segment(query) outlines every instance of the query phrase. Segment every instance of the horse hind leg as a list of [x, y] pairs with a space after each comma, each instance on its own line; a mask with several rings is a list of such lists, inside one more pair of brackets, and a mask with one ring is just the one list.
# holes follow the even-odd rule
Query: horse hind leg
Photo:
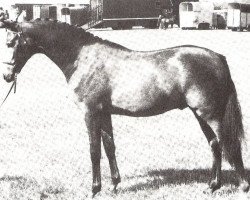
[[93, 197], [99, 192], [101, 191], [101, 174], [100, 169], [101, 149], [101, 143], [100, 124], [100, 116], [98, 112], [93, 112], [89, 110], [88, 110], [85, 115], [85, 120], [88, 131], [90, 143], [90, 151], [92, 166], [92, 177], [93, 175], [92, 191]]
[[117, 168], [117, 164], [115, 152], [115, 147], [113, 135], [112, 121], [111, 116], [112, 115], [107, 112], [103, 112], [102, 114], [101, 121], [102, 119], [101, 126], [101, 134], [105, 151], [109, 162], [111, 174], [111, 178], [114, 186], [114, 192], [116, 193], [117, 189], [116, 191], [117, 186], [121, 181], [121, 180], [118, 167]]
[[209, 187], [212, 193], [213, 192], [221, 187], [221, 171], [222, 155], [222, 151], [219, 140], [219, 137], [221, 129], [221, 123], [217, 120], [209, 120], [209, 123], [205, 120], [200, 116], [199, 116], [195, 110], [191, 109], [193, 112], [199, 123], [202, 130], [206, 137], [209, 144], [210, 145], [213, 156], [212, 170], [212, 174], [209, 186]]

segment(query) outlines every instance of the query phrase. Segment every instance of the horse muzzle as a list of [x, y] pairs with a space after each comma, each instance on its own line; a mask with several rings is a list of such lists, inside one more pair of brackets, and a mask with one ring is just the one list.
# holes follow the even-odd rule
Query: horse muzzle
[[15, 75], [13, 74], [3, 74], [3, 77], [5, 81], [9, 83], [13, 81], [14, 81], [15, 77]]
[[15, 77], [14, 68], [15, 68], [15, 64], [11, 62], [4, 62], [2, 63], [6, 65], [6, 69], [4, 70], [3, 71], [3, 77], [6, 82], [10, 82], [14, 81]]

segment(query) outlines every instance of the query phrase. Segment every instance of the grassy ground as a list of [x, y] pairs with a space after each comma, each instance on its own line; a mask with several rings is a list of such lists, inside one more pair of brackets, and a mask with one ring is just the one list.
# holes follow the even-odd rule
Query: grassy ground
[[[0, 199], [46, 199], [50, 200], [65, 199], [84, 199], [91, 198], [91, 168], [89, 154], [88, 138], [82, 115], [73, 102], [73, 96], [67, 85], [61, 72], [45, 55], [35, 55], [27, 64], [18, 78], [17, 93], [9, 98], [1, 109], [0, 116]], [[117, 195], [113, 194], [107, 159], [103, 152], [102, 159], [102, 181], [103, 187], [101, 192], [94, 199], [233, 199], [250, 199], [250, 194], [244, 194], [238, 191], [235, 173], [227, 163], [223, 162], [223, 187], [212, 195], [205, 192], [209, 178], [211, 163], [211, 153], [205, 138], [192, 114], [189, 110], [175, 110], [155, 117], [145, 118], [133, 118], [121, 116], [113, 116], [114, 133], [117, 150], [117, 158], [123, 182], [119, 185]], [[206, 47], [223, 54], [227, 57], [233, 79], [236, 85], [244, 117], [246, 140], [243, 150], [244, 161], [246, 168], [250, 169], [250, 153], [247, 147], [250, 142], [249, 130], [250, 120], [250, 93], [249, 89], [250, 65], [250, 38], [247, 32], [240, 33], [228, 31], [183, 31], [178, 29], [170, 30], [147, 30], [140, 29], [127, 31], [114, 31], [106, 30], [92, 31], [93, 34], [118, 43], [135, 50], [149, 50], [160, 49], [183, 44], [191, 44]], [[0, 47], [1, 61], [8, 54], [4, 46], [5, 31], [1, 29], [0, 36]], [[10, 85], [0, 80], [1, 87], [0, 94], [0, 101], [5, 97]], [[246, 171], [249, 179], [250, 171]]]

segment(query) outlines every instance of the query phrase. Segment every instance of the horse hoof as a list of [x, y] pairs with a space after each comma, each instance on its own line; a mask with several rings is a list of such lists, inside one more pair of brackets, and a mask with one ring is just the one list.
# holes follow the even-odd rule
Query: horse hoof
[[246, 181], [245, 181], [241, 183], [239, 187], [240, 190], [244, 192], [248, 192], [249, 191], [249, 187], [250, 187], [248, 182]]
[[117, 186], [121, 181], [121, 179], [119, 175], [118, 177], [116, 177], [112, 178], [112, 182], [115, 187], [117, 187]]
[[213, 180], [213, 182], [212, 180], [209, 186], [209, 187], [211, 191], [211, 193], [212, 193], [217, 190], [221, 188], [221, 183], [217, 181]]
[[97, 184], [99, 185], [93, 185], [92, 188], [92, 198], [94, 198], [97, 193], [101, 191], [101, 184]]
[[117, 192], [117, 185], [115, 185], [113, 189], [113, 192], [116, 196]]
[[208, 195], [212, 194], [212, 191], [210, 187], [206, 188], [204, 191], [203, 189], [203, 193]]
[[112, 181], [114, 186], [113, 190], [114, 194], [117, 194], [117, 188], [118, 184], [122, 181], [121, 180], [120, 178], [116, 179], [112, 179]]

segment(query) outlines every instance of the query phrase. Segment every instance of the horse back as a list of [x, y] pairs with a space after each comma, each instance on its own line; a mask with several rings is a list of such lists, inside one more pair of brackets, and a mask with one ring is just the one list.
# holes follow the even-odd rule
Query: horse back
[[84, 67], [85, 72], [75, 90], [82, 101], [83, 99], [91, 104], [100, 104], [101, 101], [105, 101], [111, 111], [115, 113], [136, 116], [152, 115], [162, 113], [172, 109], [178, 108], [182, 109], [189, 105], [186, 102], [190, 100], [185, 97], [194, 89], [209, 96], [209, 91], [214, 88], [218, 89], [224, 80], [228, 70], [223, 56], [206, 49], [192, 46], [182, 46], [158, 51], [144, 52], [130, 51], [126, 51], [119, 49], [108, 49], [96, 48], [96, 51], [91, 50], [88, 57], [85, 53], [81, 63]]

